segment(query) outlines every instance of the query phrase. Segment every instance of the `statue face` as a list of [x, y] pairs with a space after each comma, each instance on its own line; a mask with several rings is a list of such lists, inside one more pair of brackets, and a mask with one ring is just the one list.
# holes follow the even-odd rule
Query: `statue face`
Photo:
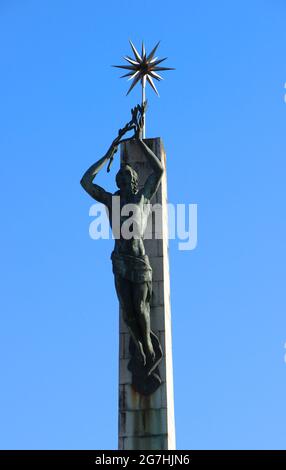
[[138, 176], [136, 172], [132, 168], [127, 165], [126, 165], [121, 168], [117, 174], [116, 179], [117, 186], [118, 186], [121, 191], [131, 192], [136, 193], [137, 191], [137, 186]]
[[121, 189], [131, 189], [132, 176], [130, 171], [126, 170], [123, 170], [121, 174]]

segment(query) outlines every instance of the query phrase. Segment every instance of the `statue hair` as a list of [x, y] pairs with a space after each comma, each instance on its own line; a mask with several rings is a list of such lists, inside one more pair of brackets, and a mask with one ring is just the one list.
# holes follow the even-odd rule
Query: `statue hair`
[[128, 172], [131, 174], [131, 184], [132, 192], [135, 193], [138, 191], [139, 178], [137, 173], [130, 165], [126, 164], [122, 164], [116, 176], [116, 183], [119, 189], [120, 187], [121, 189], [121, 178], [123, 174], [123, 173]]

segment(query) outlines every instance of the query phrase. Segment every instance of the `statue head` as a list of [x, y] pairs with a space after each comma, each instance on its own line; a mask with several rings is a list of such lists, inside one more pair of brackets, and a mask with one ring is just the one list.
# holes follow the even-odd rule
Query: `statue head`
[[130, 166], [127, 164], [122, 164], [116, 176], [116, 183], [119, 189], [123, 191], [127, 191], [130, 190], [133, 194], [137, 193], [138, 189], [138, 180], [139, 180], [137, 172]]

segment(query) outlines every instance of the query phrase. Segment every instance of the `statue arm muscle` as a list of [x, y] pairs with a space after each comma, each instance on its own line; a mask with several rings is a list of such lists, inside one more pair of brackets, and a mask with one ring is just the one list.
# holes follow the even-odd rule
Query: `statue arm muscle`
[[105, 164], [113, 155], [116, 152], [117, 148], [112, 145], [105, 156], [100, 159], [89, 168], [84, 174], [80, 182], [82, 186], [89, 195], [94, 199], [108, 206], [112, 205], [111, 204], [112, 198], [112, 194], [97, 184], [93, 183], [95, 177]]
[[146, 198], [150, 200], [157, 191], [161, 181], [164, 171], [164, 169], [161, 162], [148, 146], [144, 143], [142, 139], [138, 139], [139, 144], [145, 155], [151, 167], [152, 167], [153, 171], [149, 176], [146, 181], [143, 189], [143, 193]]

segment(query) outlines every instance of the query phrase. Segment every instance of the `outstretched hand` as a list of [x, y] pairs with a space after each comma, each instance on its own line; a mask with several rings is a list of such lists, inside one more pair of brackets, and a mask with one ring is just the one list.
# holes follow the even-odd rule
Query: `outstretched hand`
[[132, 117], [132, 121], [134, 124], [134, 131], [135, 129], [134, 137], [138, 139], [139, 139], [142, 133], [142, 130], [144, 126], [145, 113], [147, 108], [147, 101], [143, 101], [145, 102], [141, 105], [138, 105], [134, 108], [131, 111]]
[[114, 156], [118, 149], [119, 144], [122, 142], [122, 138], [128, 131], [134, 130], [134, 138], [140, 139], [142, 134], [142, 130], [144, 126], [144, 120], [145, 112], [147, 108], [147, 100], [142, 105], [138, 105], [131, 109], [131, 114], [132, 118], [123, 128], [118, 130], [118, 136], [114, 140], [111, 145], [109, 153], [109, 162], [107, 172], [109, 172]]
[[138, 105], [131, 109], [131, 120], [126, 124], [124, 128], [119, 129], [118, 134], [118, 135], [114, 140], [112, 144], [113, 148], [118, 146], [121, 142], [122, 137], [127, 133], [132, 130], [134, 130], [134, 136], [135, 138], [139, 138], [141, 133], [144, 126], [144, 118], [147, 107], [147, 101], [143, 101], [145, 102], [141, 105]]

